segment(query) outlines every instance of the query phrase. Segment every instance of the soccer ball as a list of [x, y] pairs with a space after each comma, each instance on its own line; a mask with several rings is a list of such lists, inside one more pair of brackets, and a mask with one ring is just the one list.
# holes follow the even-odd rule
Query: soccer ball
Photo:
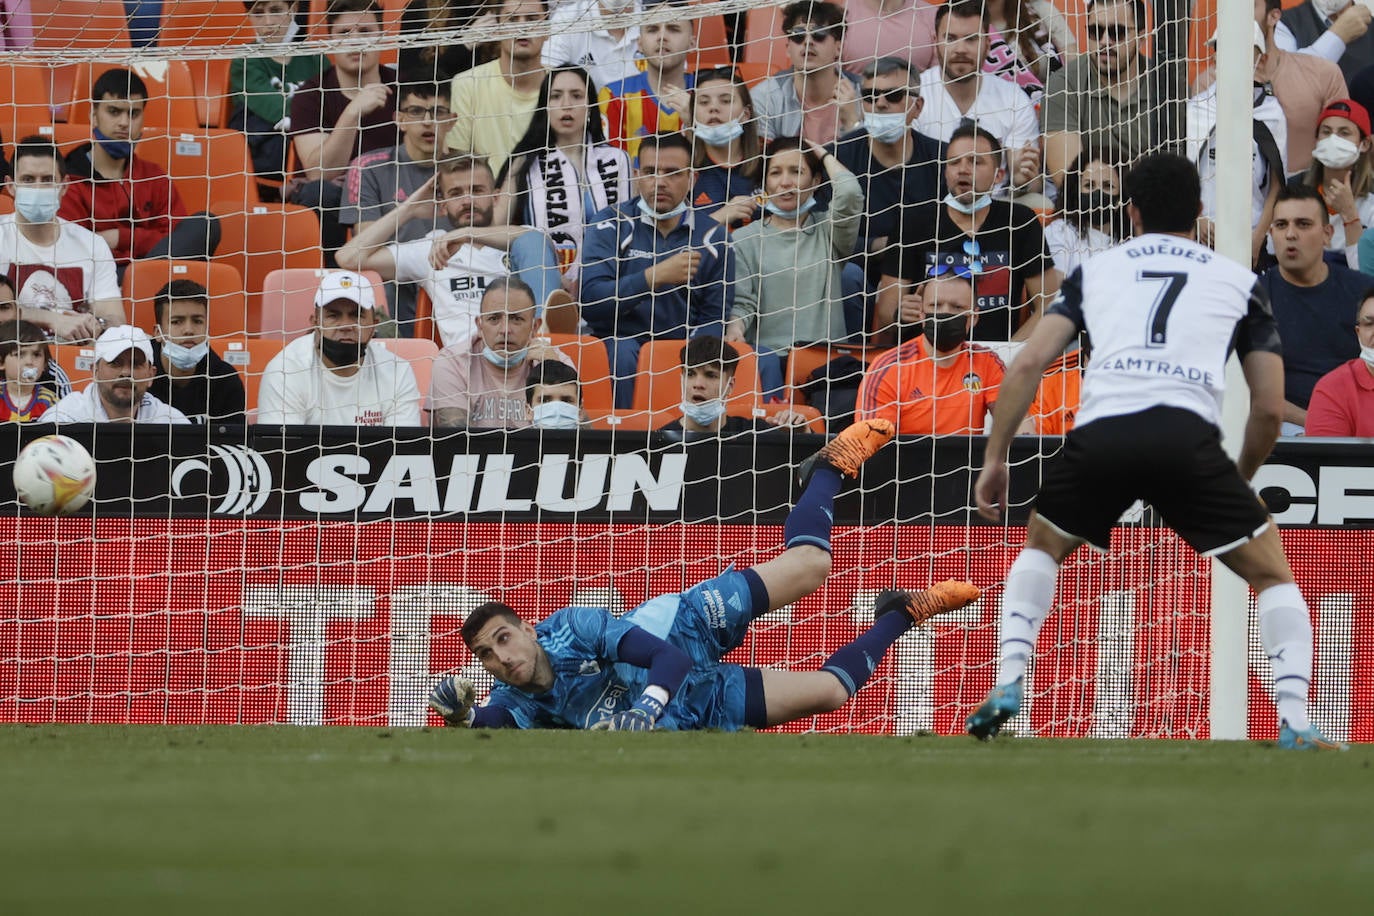
[[30, 442], [19, 454], [14, 464], [13, 481], [19, 501], [36, 512], [45, 515], [74, 514], [87, 504], [94, 489], [96, 474], [95, 460], [79, 442], [63, 435], [47, 435]]

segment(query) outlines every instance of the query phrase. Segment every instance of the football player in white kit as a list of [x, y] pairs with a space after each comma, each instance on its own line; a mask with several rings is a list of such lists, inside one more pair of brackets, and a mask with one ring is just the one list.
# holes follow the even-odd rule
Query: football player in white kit
[[[1192, 240], [1200, 205], [1199, 177], [1192, 163], [1174, 154], [1153, 154], [1140, 159], [1123, 181], [1123, 195], [1136, 237], [1090, 259], [1072, 273], [1003, 380], [975, 496], [980, 515], [996, 521], [1007, 501], [1009, 445], [1032, 401], [1044, 370], [1083, 329], [1093, 344], [1076, 423], [1038, 491], [1024, 547], [1008, 573], [1002, 612], [999, 664], [995, 686], [986, 701], [967, 718], [966, 728], [975, 738], [990, 739], [1021, 709], [1025, 672], [1039, 629], [1051, 609], [1060, 563], [1083, 542], [1106, 552], [1113, 524], [1137, 497], [1146, 501], [1200, 554], [1217, 557], [1257, 592], [1261, 638], [1273, 668], [1282, 747], [1296, 749], [1344, 748], [1325, 738], [1307, 718], [1313, 642], [1310, 614], [1289, 567], [1274, 523], [1248, 483], [1271, 450], [1280, 429], [1284, 389], [1280, 342], [1269, 302], [1250, 271]], [[1226, 361], [1235, 348], [1252, 397], [1240, 457], [1234, 463], [1222, 449], [1220, 425]]]

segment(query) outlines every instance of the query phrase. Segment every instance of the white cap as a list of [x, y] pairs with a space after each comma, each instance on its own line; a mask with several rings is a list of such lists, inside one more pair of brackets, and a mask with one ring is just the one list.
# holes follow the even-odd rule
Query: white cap
[[375, 303], [372, 285], [367, 279], [356, 273], [349, 271], [338, 270], [325, 273], [321, 279], [314, 300], [314, 306], [319, 309], [336, 300], [345, 299], [353, 302], [363, 310], [374, 310]]
[[154, 357], [149, 335], [137, 326], [127, 324], [108, 328], [100, 335], [95, 344], [95, 353], [98, 360], [112, 363], [130, 349], [137, 349], [143, 352], [150, 363]]
[[[1262, 54], [1267, 53], [1267, 49], [1264, 32], [1258, 23], [1252, 23], [1253, 27], [1253, 37], [1252, 39], [1253, 47]], [[1215, 30], [1206, 43], [1214, 48], [1217, 43], [1218, 30]]]

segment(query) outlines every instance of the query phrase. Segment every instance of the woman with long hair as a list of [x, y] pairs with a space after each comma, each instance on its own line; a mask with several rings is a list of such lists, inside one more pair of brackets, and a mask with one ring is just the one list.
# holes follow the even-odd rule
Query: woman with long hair
[[[781, 357], [795, 345], [843, 341], [855, 329], [846, 327], [842, 275], [846, 260], [853, 254], [864, 204], [862, 189], [856, 177], [822, 146], [806, 139], [783, 138], [775, 140], [768, 150], [764, 173], [764, 216], [733, 233], [730, 246], [735, 260], [733, 311], [725, 339], [747, 342], [758, 352], [760, 380], [766, 392], [782, 387]], [[828, 210], [815, 212], [816, 192], [823, 179], [829, 179], [833, 192]]]
[[1109, 148], [1084, 150], [1066, 173], [1054, 219], [1044, 227], [1045, 241], [1056, 267], [1066, 276], [1088, 257], [1110, 248], [1130, 235], [1121, 198], [1121, 181], [1125, 165], [1119, 152]]
[[1328, 105], [1320, 114], [1312, 163], [1302, 177], [1302, 182], [1317, 189], [1325, 201], [1334, 233], [1327, 247], [1328, 259], [1341, 260], [1339, 253], [1344, 252], [1344, 261], [1351, 269], [1360, 269], [1358, 242], [1366, 227], [1374, 226], [1374, 163], [1371, 159], [1370, 115], [1360, 103], [1343, 98]]
[[504, 215], [509, 224], [532, 226], [548, 235], [557, 252], [565, 288], [574, 293], [578, 278], [579, 254], [584, 228], [597, 212], [631, 198], [631, 164], [628, 154], [606, 142], [597, 104], [596, 87], [586, 70], [572, 64], [551, 68], [543, 81], [531, 125], [515, 146], [497, 181], [505, 197]]
[[698, 71], [690, 105], [695, 180], [691, 195], [694, 205], [723, 225], [734, 228], [753, 218], [757, 211], [756, 193], [761, 177], [760, 139], [748, 87], [735, 69], [727, 66]]
[[1063, 67], [1066, 60], [1077, 53], [1077, 46], [1065, 16], [1048, 0], [986, 0], [991, 27], [988, 56], [982, 69], [1020, 86], [1038, 104], [1050, 73]]

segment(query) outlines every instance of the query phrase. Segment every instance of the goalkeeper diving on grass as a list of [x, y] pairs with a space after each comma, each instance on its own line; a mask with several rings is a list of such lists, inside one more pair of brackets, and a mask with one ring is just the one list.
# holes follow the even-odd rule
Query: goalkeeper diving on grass
[[893, 589], [878, 595], [873, 625], [811, 672], [766, 669], [723, 663], [720, 659], [743, 642], [752, 620], [807, 596], [825, 583], [831, 568], [830, 541], [834, 501], [845, 477], [857, 477], [861, 465], [891, 439], [895, 429], [888, 420], [869, 420], [850, 426], [800, 466], [805, 488], [785, 522], [783, 553], [768, 562], [743, 570], [730, 569], [683, 592], [656, 597], [619, 618], [600, 608], [566, 607], [533, 626], [507, 605], [491, 601], [478, 607], [466, 618], [460, 633], [477, 660], [497, 681], [484, 706], [477, 707], [473, 683], [459, 676], [447, 676], [430, 692], [429, 705], [451, 726], [485, 728], [580, 728], [602, 730], [666, 730], [763, 728], [838, 709], [866, 683], [890, 647], [912, 627], [977, 600], [979, 588], [964, 582], [946, 580], [919, 594]]

